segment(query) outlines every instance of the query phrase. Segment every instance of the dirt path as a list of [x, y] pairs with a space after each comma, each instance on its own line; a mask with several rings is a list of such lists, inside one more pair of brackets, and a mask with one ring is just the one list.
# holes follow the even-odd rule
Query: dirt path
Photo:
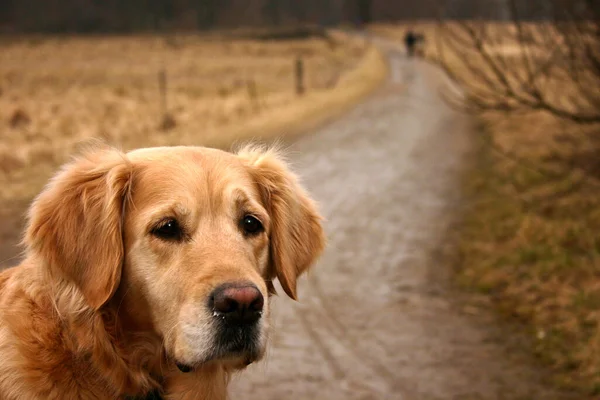
[[435, 68], [392, 51], [390, 55], [392, 70], [390, 81], [381, 91], [341, 120], [292, 145], [292, 160], [310, 190], [321, 203], [330, 242], [324, 257], [300, 287], [300, 303], [295, 303], [282, 296], [274, 300], [274, 332], [270, 353], [266, 361], [250, 368], [233, 381], [231, 399], [257, 400], [452, 399], [555, 399], [563, 397], [545, 390], [536, 373], [498, 341], [498, 331], [488, 321], [471, 317], [459, 312], [446, 285], [449, 266], [435, 256], [452, 219], [448, 217], [459, 203], [458, 177], [469, 147], [466, 121], [446, 106], [438, 94], [442, 78]]

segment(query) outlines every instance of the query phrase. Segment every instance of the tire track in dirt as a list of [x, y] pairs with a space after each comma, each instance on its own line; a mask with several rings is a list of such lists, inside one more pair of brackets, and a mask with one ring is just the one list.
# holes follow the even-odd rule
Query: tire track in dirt
[[297, 310], [296, 314], [298, 318], [301, 322], [305, 330], [325, 360], [329, 365], [333, 373], [335, 379], [340, 380], [344, 378], [346, 374], [336, 358], [330, 351], [327, 346], [315, 330], [303, 312], [298, 312]]
[[[391, 388], [398, 387], [398, 379], [388, 367], [380, 362], [363, 349], [348, 330], [348, 327], [343, 324], [339, 319], [335, 317], [336, 310], [330, 306], [318, 280], [317, 276], [313, 274], [309, 278], [308, 282], [311, 289], [312, 301], [307, 305], [302, 307], [303, 310], [311, 311], [321, 317], [316, 321], [325, 322], [328, 326], [328, 332], [337, 340], [344, 345], [347, 351], [353, 355], [356, 362], [362, 362], [380, 377], [386, 381], [387, 387]], [[306, 321], [306, 319], [303, 315], [302, 318]], [[304, 314], [298, 313], [299, 316]]]

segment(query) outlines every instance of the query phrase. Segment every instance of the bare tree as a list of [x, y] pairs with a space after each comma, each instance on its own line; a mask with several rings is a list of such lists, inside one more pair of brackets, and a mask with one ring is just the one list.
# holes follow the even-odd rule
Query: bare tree
[[282, 13], [279, 0], [267, 0], [262, 8], [262, 12], [265, 18], [269, 22], [274, 25], [278, 25], [281, 23]]
[[202, 30], [207, 29], [213, 28], [215, 26], [217, 17], [217, 0], [196, 0], [195, 4], [196, 6], [196, 15], [197, 27]]
[[438, 35], [437, 60], [453, 79], [465, 89], [463, 103], [469, 110], [478, 112], [494, 110], [511, 111], [542, 110], [563, 119], [582, 124], [600, 123], [600, 9], [597, 0], [562, 0], [522, 2], [515, 0], [506, 0], [504, 14], [510, 16], [507, 23], [490, 24], [478, 21], [440, 22]]
[[307, 6], [310, 5], [308, 1], [290, 1], [288, 5], [291, 15], [295, 18], [297, 22], [301, 23], [305, 23], [307, 19], [308, 11]]
[[358, 14], [360, 21], [361, 24], [367, 24], [371, 22], [372, 18], [372, 0], [358, 0]]

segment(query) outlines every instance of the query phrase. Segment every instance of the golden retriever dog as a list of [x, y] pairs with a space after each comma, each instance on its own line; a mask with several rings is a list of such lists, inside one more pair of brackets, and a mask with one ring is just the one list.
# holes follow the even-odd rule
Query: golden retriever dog
[[136, 150], [125, 154], [111, 148], [95, 148], [62, 168], [32, 204], [23, 241], [26, 251], [23, 263], [0, 273], [0, 400], [57, 399], [226, 399], [230, 374], [259, 359], [264, 355], [269, 329], [269, 296], [274, 293], [273, 280], [277, 279], [289, 297], [296, 299], [296, 278], [311, 266], [324, 247], [324, 234], [316, 207], [275, 149], [248, 147], [235, 154], [203, 147], [162, 147]]

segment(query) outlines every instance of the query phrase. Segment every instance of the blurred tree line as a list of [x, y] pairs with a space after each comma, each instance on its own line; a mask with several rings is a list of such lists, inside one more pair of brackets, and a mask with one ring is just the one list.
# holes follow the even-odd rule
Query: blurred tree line
[[[342, 22], [359, 24], [376, 21], [384, 21], [445, 18], [460, 19], [484, 18], [489, 19], [505, 19], [506, 0], [424, 0], [416, 2], [412, 0], [0, 0], [0, 31], [11, 32], [125, 32], [166, 29], [203, 30], [232, 27], [307, 24], [333, 25]], [[528, 0], [520, 0], [525, 5]]]
[[121, 32], [164, 29], [197, 29], [202, 30], [243, 26], [255, 26], [300, 23], [334, 23], [341, 19], [346, 0], [108, 0], [1, 0], [0, 5], [0, 25], [5, 31], [78, 32]]

